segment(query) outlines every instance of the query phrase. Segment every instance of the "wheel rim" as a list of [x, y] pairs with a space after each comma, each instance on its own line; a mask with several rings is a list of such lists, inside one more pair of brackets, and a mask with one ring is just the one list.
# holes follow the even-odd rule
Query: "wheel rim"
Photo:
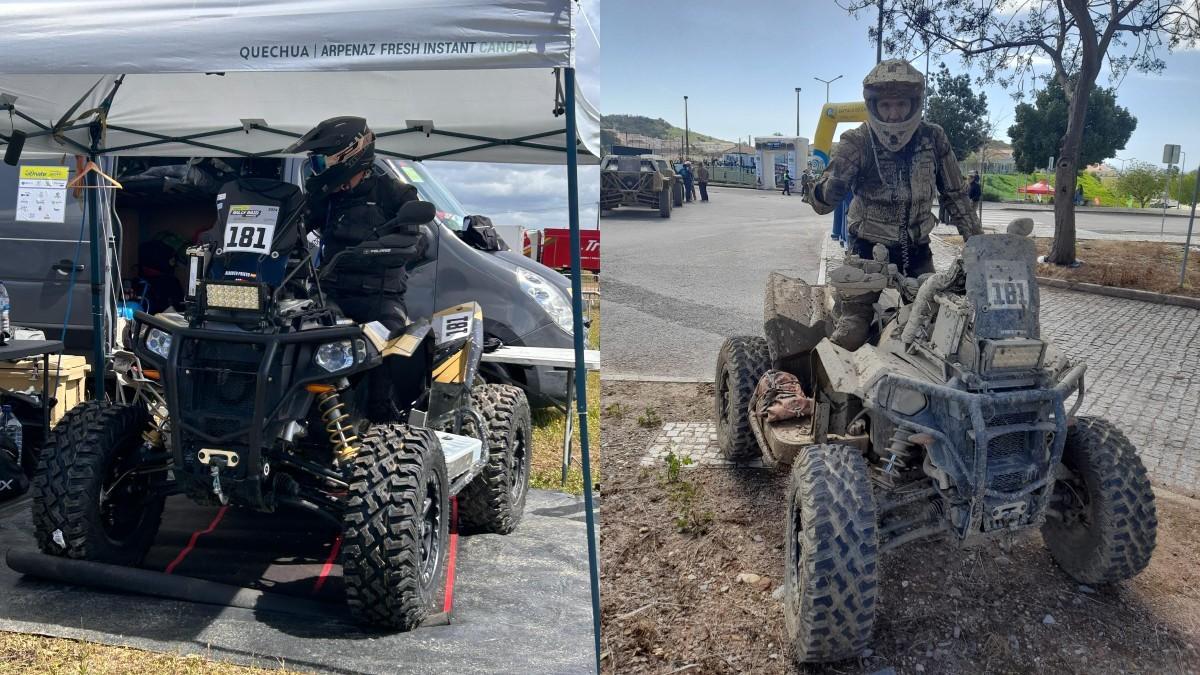
[[731, 423], [736, 411], [733, 410], [734, 404], [730, 395], [733, 387], [732, 374], [726, 366], [718, 384], [718, 420], [720, 425], [727, 428]]
[[800, 577], [803, 548], [803, 527], [802, 510], [794, 498], [789, 506], [791, 527], [788, 533], [789, 539], [789, 563], [787, 571], [788, 578], [795, 584]]
[[[137, 467], [136, 457], [122, 447], [117, 453], [118, 459], [111, 465], [102, 484], [99, 496], [99, 519], [105, 537], [115, 545], [122, 545], [139, 530], [146, 517], [145, 499], [152, 488], [149, 475], [132, 473]], [[122, 446], [130, 445], [127, 440]]]
[[1088, 530], [1091, 526], [1091, 499], [1085, 483], [1082, 479], [1076, 477], [1059, 480], [1055, 484], [1052, 498], [1057, 507], [1061, 517], [1059, 521], [1062, 527], [1069, 530]]
[[523, 498], [528, 484], [527, 477], [529, 473], [529, 460], [524, 435], [519, 428], [514, 438], [514, 446], [512, 454], [512, 465], [509, 472], [513, 482], [510, 488], [510, 495], [511, 503], [516, 504]]
[[439, 568], [442, 546], [440, 532], [443, 515], [441, 505], [441, 489], [435, 476], [430, 476], [426, 483], [422, 508], [420, 539], [420, 569], [422, 585], [428, 587], [432, 582]]

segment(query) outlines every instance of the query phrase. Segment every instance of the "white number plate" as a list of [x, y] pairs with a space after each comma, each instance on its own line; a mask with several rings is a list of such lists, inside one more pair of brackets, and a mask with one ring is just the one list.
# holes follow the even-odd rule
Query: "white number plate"
[[441, 320], [438, 343], [445, 343], [468, 336], [471, 331], [471, 324], [473, 317], [472, 312], [461, 312], [444, 316]]
[[1024, 280], [1008, 281], [989, 278], [988, 283], [988, 309], [1025, 309], [1028, 305], [1028, 283]]
[[241, 205], [230, 205], [222, 248], [224, 252], [240, 252], [265, 254], [270, 253], [279, 212], [279, 206]]

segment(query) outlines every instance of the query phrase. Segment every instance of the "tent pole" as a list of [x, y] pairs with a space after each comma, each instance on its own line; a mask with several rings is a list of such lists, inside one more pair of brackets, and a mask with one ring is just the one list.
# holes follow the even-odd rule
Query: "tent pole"
[[[93, 171], [86, 176], [87, 208], [89, 224], [91, 272], [90, 276], [93, 342], [93, 400], [103, 401], [105, 396], [106, 353], [104, 348], [105, 340], [105, 315], [103, 284], [102, 252], [106, 253], [106, 243], [102, 238], [99, 204], [100, 177]], [[99, 162], [99, 141], [101, 132], [98, 123], [93, 123], [91, 130], [91, 144], [88, 155], [90, 161]]]
[[583, 320], [580, 219], [579, 214], [578, 155], [578, 134], [576, 122], [575, 67], [566, 67], [564, 71], [567, 165], [571, 267], [572, 302], [575, 367], [576, 402], [580, 440], [587, 531], [596, 672], [600, 671], [600, 597], [596, 529], [593, 502], [588, 429], [587, 390], [588, 373], [585, 363], [585, 338]]

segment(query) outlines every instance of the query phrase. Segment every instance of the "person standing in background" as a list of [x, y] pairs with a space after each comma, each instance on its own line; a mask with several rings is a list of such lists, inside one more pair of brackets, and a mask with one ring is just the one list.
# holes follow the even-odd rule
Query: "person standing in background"
[[791, 181], [790, 171], [785, 167], [781, 176], [782, 188], [782, 195], [790, 195]]
[[970, 175], [970, 182], [968, 188], [968, 195], [974, 211], [978, 213], [978, 206], [982, 196], [980, 177], [977, 171], [972, 171]]
[[707, 186], [709, 179], [709, 168], [703, 163], [699, 166], [697, 175], [699, 187], [700, 197], [702, 202], [708, 202], [709, 200], [707, 190]]
[[690, 161], [685, 161], [683, 165], [682, 173], [684, 181], [686, 202], [691, 202], [695, 200], [694, 174], [691, 165]]

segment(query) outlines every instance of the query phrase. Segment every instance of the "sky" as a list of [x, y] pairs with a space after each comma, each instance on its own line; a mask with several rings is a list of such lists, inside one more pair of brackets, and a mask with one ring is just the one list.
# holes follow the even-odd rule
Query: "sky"
[[[568, 228], [566, 165], [530, 165], [465, 162], [429, 161], [424, 164], [438, 177], [471, 214], [488, 216], [496, 225], [520, 225], [529, 229]], [[580, 199], [580, 226], [584, 229], [597, 228], [597, 213], [599, 172], [597, 166], [580, 166], [579, 171]]]
[[[827, 87], [813, 78], [829, 79], [844, 75], [829, 87], [831, 102], [861, 100], [861, 81], [875, 63], [875, 47], [866, 36], [875, 16], [872, 12], [853, 18], [831, 0], [757, 0], [748, 3], [723, 0], [692, 0], [686, 4], [637, 0], [603, 0], [602, 69], [602, 111], [606, 114], [639, 114], [684, 126], [683, 95], [688, 95], [688, 122], [691, 129], [732, 141], [749, 136], [796, 133], [796, 87], [801, 87], [799, 107], [799, 135], [812, 139]], [[1131, 73], [1119, 85], [1117, 99], [1139, 122], [1126, 148], [1116, 156], [1161, 164], [1163, 144], [1181, 144], [1183, 152], [1193, 151], [1189, 169], [1200, 163], [1200, 49], [1166, 55], [1166, 71], [1157, 77]], [[1007, 142], [1015, 105], [1008, 92], [998, 86], [983, 87], [992, 117], [998, 120], [999, 137]], [[956, 56], [945, 57], [952, 72], [963, 72]], [[913, 63], [923, 72], [926, 63], [922, 56]], [[937, 71], [937, 56], [931, 60], [930, 71]], [[1110, 87], [1105, 71], [1098, 82]], [[837, 134], [851, 127], [843, 124]]]

